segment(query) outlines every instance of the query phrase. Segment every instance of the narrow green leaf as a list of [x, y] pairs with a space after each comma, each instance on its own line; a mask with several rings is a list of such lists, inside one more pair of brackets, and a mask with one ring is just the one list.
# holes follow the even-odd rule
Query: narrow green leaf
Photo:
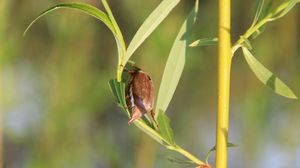
[[125, 55], [126, 49], [126, 45], [121, 31], [117, 23], [109, 6], [106, 0], [102, 0], [102, 2], [106, 11], [111, 22], [113, 26], [116, 33], [115, 32], [116, 37], [118, 50], [119, 58], [120, 63], [121, 63], [124, 55]]
[[173, 131], [170, 125], [170, 121], [168, 117], [167, 117], [163, 111], [160, 111], [158, 115], [157, 119], [159, 130], [160, 133], [162, 137], [167, 140], [170, 145], [175, 145], [175, 143], [173, 135]]
[[140, 27], [134, 36], [130, 43], [128, 47], [127, 52], [123, 61], [123, 64], [124, 66], [135, 51], [144, 41], [157, 27], [167, 16], [171, 11], [179, 2], [181, 0], [163, 0], [156, 8], [148, 17]]
[[170, 162], [179, 164], [184, 165], [195, 165], [195, 163], [193, 161], [180, 159], [179, 158], [169, 157], [167, 158]]
[[266, 4], [265, 4], [263, 9], [262, 10], [260, 16], [261, 14], [261, 18], [265, 18], [268, 14], [272, 13], [272, 8], [274, 4], [274, 1], [272, 0], [268, 0]]
[[129, 112], [126, 104], [125, 95], [125, 84], [121, 82], [117, 82], [117, 80], [116, 79], [112, 79], [109, 81], [109, 85], [113, 94], [115, 95], [115, 99], [116, 98], [118, 103], [123, 109], [127, 114], [129, 118], [130, 116], [130, 112]]
[[23, 34], [24, 35], [25, 35], [32, 25], [43, 16], [55, 10], [63, 8], [72, 9], [78, 10], [91, 16], [101, 21], [115, 34], [115, 31], [113, 26], [110, 20], [104, 12], [93, 6], [83, 3], [62, 3], [64, 4], [59, 4], [52, 7], [46, 10], [36, 17], [29, 25], [25, 30]]
[[120, 97], [121, 97], [118, 89], [117, 88], [116, 84], [114, 79], [112, 79], [109, 81], [109, 85], [112, 92], [117, 100], [118, 103], [121, 104], [121, 100], [120, 102], [121, 99]]
[[124, 105], [126, 105], [125, 101], [124, 97], [125, 99], [125, 95], [123, 89], [124, 91], [125, 84], [123, 83], [118, 82], [114, 79], [112, 79], [109, 81], [109, 85], [112, 91], [116, 98], [118, 103], [123, 106]]
[[273, 17], [271, 18], [272, 22], [274, 20], [276, 20], [286, 15], [299, 1], [297, 0], [290, 0], [288, 4], [285, 9], [281, 12], [277, 14]]
[[198, 0], [196, 0], [195, 6], [194, 7], [184, 22], [174, 42], [167, 61], [162, 78], [161, 83], [158, 94], [156, 106], [155, 111], [157, 112], [161, 110], [161, 111], [165, 112], [172, 98], [184, 68], [186, 51], [188, 44], [188, 40], [192, 31], [192, 28], [195, 22], [198, 10]]
[[242, 47], [243, 52], [246, 60], [251, 69], [259, 80], [264, 84], [270, 88], [276, 93], [282, 96], [293, 99], [297, 99], [296, 95], [292, 92], [290, 88], [285, 84], [270, 71], [266, 68], [257, 60], [256, 59], [248, 49], [244, 47]]
[[142, 121], [140, 120], [136, 120], [134, 123], [137, 127], [152, 138], [156, 141], [162, 145], [166, 146], [165, 141], [158, 133]]
[[[268, 3], [264, 3], [263, 8], [261, 10], [260, 14], [260, 18], [265, 19], [266, 19], [267, 15], [272, 12], [273, 0], [269, 0], [269, 1], [266, 2]], [[261, 28], [256, 29], [254, 33], [251, 36], [252, 40], [253, 39], [257, 38], [260, 34], [264, 32], [266, 28], [266, 24], [263, 25], [259, 27]], [[252, 25], [248, 30], [252, 29], [255, 25]]]
[[279, 6], [274, 9], [272, 9], [273, 2], [274, 1], [270, 0], [266, 6], [265, 4], [265, 7], [260, 13], [262, 20], [260, 21], [265, 23], [257, 27], [256, 28], [254, 31], [252, 29], [257, 25], [253, 25], [247, 30], [253, 32], [251, 36], [252, 38], [253, 39], [254, 39], [264, 31], [268, 22], [274, 21], [286, 15], [296, 4], [300, 2], [300, 0], [293, 0], [285, 1], [279, 5]]
[[[78, 10], [79, 11], [89, 15], [101, 21], [110, 29], [114, 36], [116, 43], [117, 44], [119, 65], [120, 65], [125, 54], [126, 50], [125, 42], [124, 41], [121, 32], [114, 19], [107, 3], [106, 4], [105, 6], [109, 13], [109, 17], [103, 12], [97, 8], [88, 4], [82, 3], [62, 3], [64, 4], [59, 4], [52, 7], [43, 12], [34, 19], [25, 30], [23, 34], [23, 36], [24, 36], [34, 23], [38, 20], [43, 16], [57, 9], [62, 9], [62, 8]], [[121, 78], [121, 73], [117, 73], [118, 77], [116, 78]], [[112, 19], [113, 23], [111, 21]], [[119, 72], [122, 70], [118, 71]]]
[[[215, 146], [211, 148], [208, 152], [205, 158], [205, 162], [208, 163], [208, 160], [212, 152], [216, 150], [216, 146]], [[227, 148], [232, 147], [236, 147], [239, 146], [232, 143], [228, 142], [227, 144]]]
[[188, 46], [190, 47], [195, 47], [204, 46], [217, 45], [218, 43], [218, 38], [202, 38], [204, 39], [200, 39], [193, 42]]
[[259, 19], [263, 9], [264, 4], [264, 0], [256, 0], [258, 1], [255, 15], [253, 22], [251, 26], [252, 27], [256, 24]]
[[119, 27], [116, 21], [110, 8], [106, 0], [102, 0], [102, 2], [106, 11], [111, 22], [114, 28], [116, 33], [120, 39], [122, 39], [124, 49], [125, 47], [126, 49], [125, 43], [123, 39], [123, 36]]

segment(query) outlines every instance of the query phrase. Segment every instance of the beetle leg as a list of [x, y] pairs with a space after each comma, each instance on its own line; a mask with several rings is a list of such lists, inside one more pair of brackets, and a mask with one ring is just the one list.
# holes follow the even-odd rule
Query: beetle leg
[[132, 116], [130, 120], [129, 119], [128, 124], [130, 124], [141, 117], [142, 116], [142, 112], [140, 110], [137, 106], [133, 106], [132, 111]]

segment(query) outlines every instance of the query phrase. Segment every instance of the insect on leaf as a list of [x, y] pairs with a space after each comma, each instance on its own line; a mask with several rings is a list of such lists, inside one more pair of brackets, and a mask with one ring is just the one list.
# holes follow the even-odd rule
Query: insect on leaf
[[135, 51], [144, 41], [156, 28], [167, 16], [171, 11], [179, 2], [181, 0], [163, 0], [156, 8], [148, 17], [140, 27], [134, 36], [129, 45], [127, 49], [127, 52], [123, 61], [123, 64], [124, 66]]
[[[117, 80], [115, 79], [113, 79], [109, 81], [109, 85], [111, 89], [111, 90], [115, 96], [119, 105], [123, 108], [123, 110], [127, 112], [128, 117], [130, 117], [130, 114], [127, 108], [125, 98], [124, 99], [125, 91], [125, 84], [123, 83], [117, 82]], [[138, 128], [147, 134], [156, 141], [161, 144], [164, 145], [168, 142], [152, 128], [141, 120], [138, 120], [133, 123], [138, 127]]]
[[282, 96], [293, 99], [297, 99], [296, 95], [292, 92], [290, 88], [278, 78], [270, 71], [266, 68], [257, 60], [256, 59], [248, 49], [244, 47], [242, 47], [243, 52], [246, 60], [251, 69], [259, 80], [264, 84], [270, 88], [276, 93]]
[[156, 106], [155, 110], [156, 112], [161, 111], [165, 112], [172, 98], [179, 81], [180, 78], [183, 71], [184, 66], [185, 62], [186, 50], [188, 46], [188, 40], [192, 31], [192, 28], [195, 22], [198, 10], [198, 0], [196, 0], [195, 6], [194, 7], [184, 22], [174, 42], [167, 61], [162, 78], [158, 94]]
[[218, 38], [202, 38], [204, 39], [200, 39], [195, 41], [190, 44], [189, 43], [189, 47], [195, 47], [204, 46], [217, 45], [218, 43]]
[[159, 133], [160, 132], [162, 137], [163, 137], [167, 140], [170, 145], [175, 145], [173, 134], [173, 131], [170, 125], [170, 121], [168, 117], [166, 116], [164, 112], [160, 111], [158, 115], [157, 120], [159, 129]]

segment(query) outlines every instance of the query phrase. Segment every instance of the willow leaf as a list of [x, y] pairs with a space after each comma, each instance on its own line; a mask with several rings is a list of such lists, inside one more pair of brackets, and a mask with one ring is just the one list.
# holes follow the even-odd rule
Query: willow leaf
[[127, 51], [125, 57], [123, 61], [123, 64], [124, 66], [135, 51], [145, 40], [157, 27], [167, 16], [171, 11], [179, 2], [181, 0], [163, 0], [156, 8], [148, 17], [140, 27], [134, 36], [129, 45], [127, 49]]
[[130, 116], [130, 114], [127, 108], [125, 97], [125, 84], [121, 82], [119, 82], [115, 79], [111, 79], [109, 82], [109, 85], [112, 92], [117, 100], [118, 103], [123, 109], [127, 114], [129, 118]]
[[252, 27], [256, 24], [260, 17], [263, 10], [264, 2], [264, 0], [258, 0], [257, 8], [256, 11], [255, 16], [253, 22], [251, 26]]
[[184, 22], [174, 42], [167, 61], [162, 78], [157, 99], [156, 107], [155, 110], [156, 112], [160, 111], [160, 110], [165, 112], [172, 98], [179, 81], [180, 78], [183, 71], [184, 66], [185, 62], [186, 50], [188, 46], [188, 40], [192, 31], [192, 28], [195, 22], [198, 10], [198, 0], [196, 0], [195, 6], [194, 7]]
[[270, 71], [266, 68], [257, 60], [256, 59], [248, 49], [244, 47], [242, 47], [243, 52], [246, 60], [251, 69], [259, 80], [265, 85], [272, 89], [274, 92], [282, 96], [293, 99], [297, 99], [296, 95], [295, 95], [289, 87], [278, 78]]
[[166, 116], [164, 112], [160, 111], [158, 115], [157, 120], [159, 128], [159, 131], [162, 137], [167, 140], [169, 144], [174, 145], [175, 145], [175, 143], [173, 135], [173, 131], [170, 125], [170, 121], [168, 117]]
[[125, 56], [126, 49], [126, 45], [121, 31], [117, 23], [109, 6], [106, 0], [102, 0], [102, 2], [107, 13], [108, 17], [110, 20], [114, 28], [115, 32], [115, 36], [117, 43], [118, 51], [119, 61], [121, 64], [124, 54]]
[[137, 127], [152, 138], [160, 144], [165, 146], [166, 141], [154, 130], [142, 121], [140, 120], [136, 120], [134, 123]]
[[91, 16], [101, 21], [115, 34], [115, 30], [110, 20], [106, 14], [102, 11], [95, 7], [88, 4], [82, 3], [62, 3], [64, 4], [59, 4], [52, 7], [46, 10], [37, 16], [29, 25], [24, 32], [23, 35], [25, 35], [32, 25], [43, 16], [55, 10], [64, 8], [78, 10]]
[[193, 42], [188, 46], [190, 47], [195, 47], [204, 46], [217, 45], [218, 43], [218, 38], [202, 38], [204, 39], [200, 39]]
[[276, 15], [270, 19], [271, 21], [276, 20], [283, 17], [284, 16], [289, 12], [290, 12], [291, 9], [299, 2], [300, 2], [299, 0], [289, 0], [288, 3], [288, 4], [284, 9], [284, 10]]

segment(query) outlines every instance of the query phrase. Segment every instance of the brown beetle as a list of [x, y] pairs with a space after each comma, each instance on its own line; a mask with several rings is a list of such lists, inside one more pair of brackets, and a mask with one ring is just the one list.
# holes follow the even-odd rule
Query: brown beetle
[[134, 121], [138, 119], [148, 112], [150, 112], [152, 118], [155, 123], [154, 116], [153, 108], [154, 100], [154, 86], [151, 77], [146, 73], [139, 68], [134, 66], [133, 65], [133, 70], [126, 70], [131, 76], [131, 78], [128, 83], [128, 86], [126, 92], [126, 102], [129, 109], [131, 113], [131, 118], [128, 122], [128, 124], [130, 124]]

